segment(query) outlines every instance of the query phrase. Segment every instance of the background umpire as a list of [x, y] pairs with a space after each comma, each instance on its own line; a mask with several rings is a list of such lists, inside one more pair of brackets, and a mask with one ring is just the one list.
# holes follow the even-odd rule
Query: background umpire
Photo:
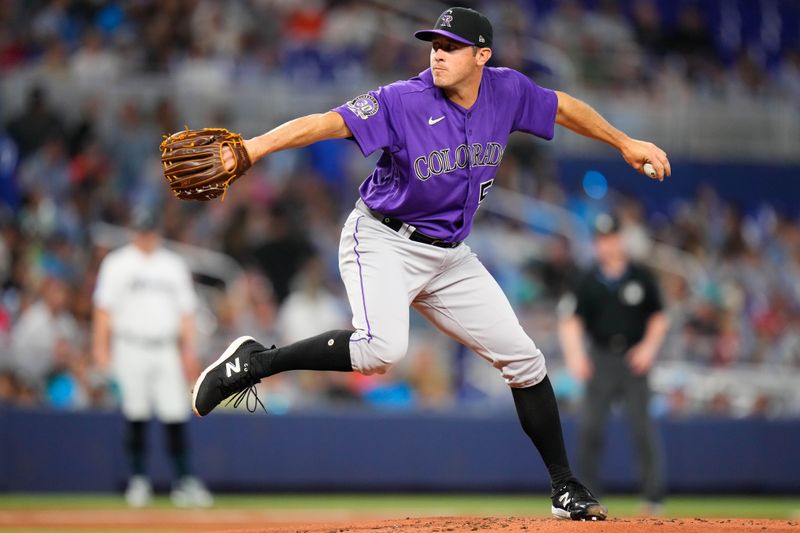
[[[622, 400], [628, 414], [637, 448], [644, 500], [644, 511], [649, 514], [659, 513], [664, 491], [660, 443], [648, 410], [650, 392], [648, 376], [668, 328], [668, 320], [664, 312], [661, 296], [653, 274], [644, 266], [631, 262], [627, 255], [617, 219], [603, 213], [594, 220], [594, 242], [597, 264], [579, 278], [572, 296], [563, 300], [560, 311], [559, 336], [567, 365], [572, 374], [586, 385], [579, 431], [578, 467], [590, 490], [599, 490], [598, 473], [605, 426], [613, 401]], [[590, 357], [585, 349], [584, 332], [591, 342]]]

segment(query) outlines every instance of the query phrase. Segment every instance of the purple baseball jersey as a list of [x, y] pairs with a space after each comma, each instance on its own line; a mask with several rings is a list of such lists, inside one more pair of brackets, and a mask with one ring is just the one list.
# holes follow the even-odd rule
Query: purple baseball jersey
[[556, 92], [538, 86], [527, 77], [513, 69], [485, 67], [478, 97], [472, 108], [466, 109], [452, 102], [434, 85], [430, 68], [409, 80], [396, 82], [360, 96], [333, 110], [342, 116], [365, 157], [379, 149], [384, 150], [372, 174], [361, 184], [359, 191], [362, 199], [371, 209], [414, 226], [426, 235], [447, 241], [461, 241], [469, 234], [476, 211], [492, 185], [510, 133], [514, 131], [523, 131], [548, 140], [553, 138], [557, 103]]

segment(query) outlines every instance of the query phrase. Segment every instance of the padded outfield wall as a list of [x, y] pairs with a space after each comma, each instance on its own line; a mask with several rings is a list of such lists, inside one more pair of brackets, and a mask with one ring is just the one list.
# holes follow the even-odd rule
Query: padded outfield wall
[[[193, 419], [190, 425], [193, 447], [193, 465], [214, 490], [259, 491], [309, 490], [362, 491], [546, 491], [547, 475], [534, 449], [520, 429], [513, 413], [436, 414], [338, 413], [327, 412], [279, 416], [216, 413], [205, 419]], [[119, 414], [92, 412], [70, 413], [34, 410], [0, 409], [0, 491], [117, 491], [122, 489], [128, 472], [121, 445], [124, 422]], [[693, 419], [660, 423], [666, 454], [668, 486], [672, 492], [763, 492], [800, 493], [800, 461], [796, 461], [800, 437], [800, 420], [774, 420]], [[602, 459], [604, 475], [610, 489], [631, 492], [637, 487], [634, 463], [627, 425], [615, 419], [609, 427], [607, 446]], [[148, 467], [158, 487], [167, 487], [171, 472], [161, 446], [164, 436], [155, 424], [150, 431], [151, 456]], [[575, 423], [568, 417], [565, 421], [565, 435], [570, 451], [575, 449]]]

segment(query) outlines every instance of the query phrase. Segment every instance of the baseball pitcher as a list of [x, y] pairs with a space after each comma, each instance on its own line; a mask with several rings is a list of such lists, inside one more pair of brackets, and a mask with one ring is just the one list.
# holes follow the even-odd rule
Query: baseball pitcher
[[353, 313], [352, 330], [330, 331], [281, 348], [267, 348], [250, 337], [239, 337], [200, 375], [193, 389], [192, 406], [196, 414], [203, 417], [234, 393], [240, 403], [261, 379], [289, 370], [354, 371], [366, 374], [384, 372], [407, 353], [410, 305], [446, 334], [466, 345], [498, 369], [511, 390], [521, 424], [540, 454], [552, 480], [552, 514], [577, 520], [605, 520], [608, 510], [572, 475], [564, 446], [558, 410], [541, 351], [525, 333], [500, 287], [463, 240], [469, 235], [476, 210], [490, 191], [510, 133], [517, 130], [551, 140], [556, 124], [613, 146], [632, 167], [660, 181], [671, 173], [666, 153], [652, 143], [634, 140], [610, 124], [587, 104], [562, 92], [544, 89], [514, 69], [486, 67], [492, 55], [493, 33], [489, 20], [473, 9], [455, 7], [442, 12], [433, 29], [415, 32], [418, 39], [431, 42], [430, 68], [408, 80], [396, 82], [359, 96], [329, 112], [302, 116], [248, 141], [223, 129], [180, 132], [162, 142], [162, 159], [166, 178], [178, 198], [204, 200], [218, 197], [254, 162], [276, 151], [305, 146], [326, 139], [353, 139], [365, 156], [380, 150], [381, 155], [373, 172], [361, 183], [358, 200], [342, 229], [339, 252], [340, 271]]

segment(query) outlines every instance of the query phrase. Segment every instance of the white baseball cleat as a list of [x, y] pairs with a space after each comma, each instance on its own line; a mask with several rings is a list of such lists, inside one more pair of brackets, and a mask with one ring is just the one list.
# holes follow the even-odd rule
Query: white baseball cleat
[[125, 494], [126, 501], [130, 507], [137, 508], [141, 508], [151, 504], [153, 495], [151, 483], [148, 478], [142, 475], [135, 475], [130, 478]]
[[209, 507], [213, 505], [213, 497], [203, 483], [195, 477], [187, 476], [178, 480], [171, 492], [170, 497], [174, 506], [183, 508], [190, 507]]

